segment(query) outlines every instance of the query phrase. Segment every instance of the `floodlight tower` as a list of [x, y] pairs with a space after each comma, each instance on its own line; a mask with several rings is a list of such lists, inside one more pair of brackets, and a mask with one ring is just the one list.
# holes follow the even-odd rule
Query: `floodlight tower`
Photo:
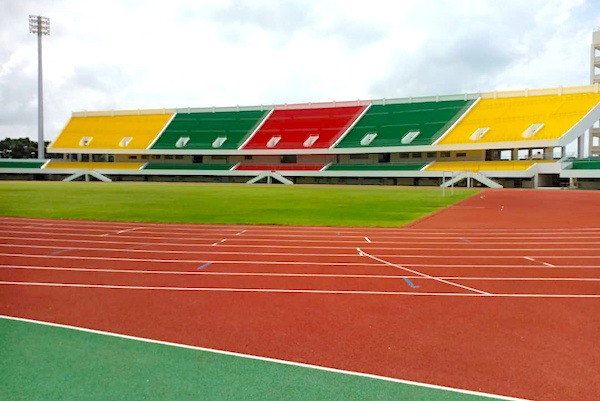
[[50, 25], [49, 18], [41, 16], [29, 15], [29, 29], [30, 33], [37, 34], [38, 38], [38, 159], [44, 159], [45, 157], [44, 135], [43, 130], [43, 84], [42, 61], [42, 35], [50, 35]]

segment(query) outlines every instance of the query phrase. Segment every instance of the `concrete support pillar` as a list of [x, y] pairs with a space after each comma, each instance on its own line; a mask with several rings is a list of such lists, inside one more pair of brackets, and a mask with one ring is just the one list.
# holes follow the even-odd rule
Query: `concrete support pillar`
[[518, 153], [519, 149], [512, 149], [511, 156], [511, 160], [518, 160]]
[[581, 135], [577, 140], [577, 157], [580, 158], [586, 157], [585, 152], [585, 135]]

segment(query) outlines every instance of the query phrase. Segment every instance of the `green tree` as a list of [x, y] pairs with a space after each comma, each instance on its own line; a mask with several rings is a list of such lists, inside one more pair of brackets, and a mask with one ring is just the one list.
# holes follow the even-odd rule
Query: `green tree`
[[[0, 158], [7, 158], [19, 159], [28, 158], [37, 158], [38, 155], [37, 142], [27, 138], [19, 138], [15, 139], [11, 138], [6, 138], [0, 141]], [[45, 141], [45, 149], [49, 145], [49, 141]]]

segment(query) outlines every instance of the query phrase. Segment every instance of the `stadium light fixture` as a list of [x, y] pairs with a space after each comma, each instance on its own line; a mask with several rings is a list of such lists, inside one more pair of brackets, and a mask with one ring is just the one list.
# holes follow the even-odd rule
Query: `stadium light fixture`
[[43, 128], [43, 84], [42, 61], [42, 35], [50, 35], [50, 23], [49, 18], [41, 16], [29, 15], [29, 32], [38, 35], [38, 159], [44, 159], [45, 157], [44, 135]]

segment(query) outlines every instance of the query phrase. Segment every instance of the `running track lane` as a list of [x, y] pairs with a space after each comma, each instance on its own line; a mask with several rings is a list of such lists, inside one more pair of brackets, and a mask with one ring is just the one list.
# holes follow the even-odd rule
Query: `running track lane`
[[[279, 358], [501, 394], [544, 400], [590, 399], [590, 394], [599, 394], [600, 387], [595, 369], [599, 356], [597, 344], [600, 325], [597, 315], [599, 304], [597, 299], [521, 299], [440, 297], [382, 297], [326, 294], [186, 293], [160, 291], [2, 286], [0, 298], [3, 313], [135, 335]], [[457, 219], [449, 213], [457, 211], [461, 214], [470, 207], [468, 200], [422, 222], [430, 225], [440, 218]], [[495, 210], [499, 198], [493, 196], [495, 191], [486, 191], [487, 205], [477, 208], [479, 217], [489, 224], [484, 209]], [[549, 224], [537, 215], [532, 220]], [[519, 201], [523, 191], [515, 191]], [[506, 226], [505, 219], [498, 224]]]

